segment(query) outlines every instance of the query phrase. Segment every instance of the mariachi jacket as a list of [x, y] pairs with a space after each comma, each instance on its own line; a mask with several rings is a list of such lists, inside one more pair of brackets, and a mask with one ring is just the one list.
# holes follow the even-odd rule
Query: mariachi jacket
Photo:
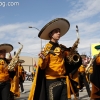
[[[45, 79], [51, 79], [60, 78], [65, 76], [69, 74], [68, 73], [72, 71], [72, 69], [75, 69], [75, 66], [79, 66], [77, 68], [81, 65], [79, 64], [75, 64], [70, 66], [74, 66], [68, 70], [67, 67], [70, 64], [64, 64], [66, 63], [65, 60], [65, 55], [67, 55], [68, 54], [67, 49], [66, 47], [62, 46], [57, 43], [54, 43], [50, 41], [45, 47], [44, 50], [44, 55], [46, 55], [46, 60], [43, 61], [40, 57], [39, 59], [38, 66], [36, 72], [36, 73], [32, 86], [29, 96], [28, 100], [46, 100], [46, 92], [45, 83]], [[52, 70], [53, 68], [54, 72]], [[61, 66], [63, 67], [60, 67]]]
[[9, 62], [5, 57], [4, 59], [0, 59], [0, 82], [4, 82], [9, 80], [12, 79], [14, 78], [12, 77], [14, 77], [16, 72], [14, 71], [8, 71], [8, 67], [6, 66], [10, 63]]

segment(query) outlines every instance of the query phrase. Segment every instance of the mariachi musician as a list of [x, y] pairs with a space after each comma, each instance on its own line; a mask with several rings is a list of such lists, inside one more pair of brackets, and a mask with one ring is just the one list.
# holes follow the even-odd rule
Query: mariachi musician
[[11, 92], [10, 96], [10, 100], [14, 100], [14, 97], [20, 97], [19, 82], [18, 71], [18, 65], [16, 65], [16, 67], [14, 69], [15, 73], [16, 73], [12, 81], [11, 80], [11, 85], [10, 92]]
[[0, 100], [9, 100], [10, 98], [10, 82], [13, 78], [15, 74], [15, 72], [10, 70], [8, 70], [8, 66], [10, 62], [10, 60], [6, 59], [6, 53], [8, 53], [12, 51], [13, 50], [13, 46], [10, 44], [0, 44]]
[[[96, 100], [100, 100], [100, 53], [99, 51], [98, 55], [94, 56], [93, 61], [93, 73], [91, 74], [90, 81], [92, 85], [91, 95], [91, 99]], [[96, 46], [95, 45], [95, 49], [100, 50], [100, 45]]]
[[[71, 56], [72, 52], [69, 51], [74, 51], [74, 47], [69, 49], [66, 48], [66, 45], [64, 49], [63, 46], [58, 43], [59, 38], [66, 34], [69, 29], [70, 26], [69, 21], [63, 18], [56, 18], [45, 25], [41, 30], [38, 35], [40, 39], [50, 40], [46, 45], [43, 50], [43, 51], [40, 52], [39, 57], [38, 66], [36, 72], [36, 73], [32, 86], [29, 96], [28, 100], [68, 100], [67, 91], [68, 93], [67, 83], [66, 85], [67, 81], [68, 77], [67, 77], [71, 71], [80, 66], [82, 62], [81, 59], [80, 55], [78, 53], [76, 54], [80, 57], [79, 62], [73, 64], [72, 61], [69, 56]], [[70, 68], [71, 67], [73, 68]]]
[[[10, 82], [11, 82], [10, 93], [10, 100], [15, 100], [14, 97], [14, 96], [19, 97], [20, 95], [19, 87], [19, 83], [18, 82], [19, 82], [17, 78], [17, 63], [13, 70], [14, 74], [15, 73], [13, 78], [12, 78]], [[11, 53], [7, 53], [6, 56], [6, 58], [9, 62], [9, 64], [12, 59]], [[17, 82], [18, 83], [18, 87], [17, 84]]]
[[78, 70], [79, 70], [79, 77], [80, 89], [81, 89], [85, 86], [86, 87], [86, 91], [87, 91], [89, 98], [91, 93], [91, 92], [88, 79], [87, 76], [84, 65], [81, 65]]
[[[14, 96], [16, 97], [20, 97], [20, 93], [19, 84], [21, 84], [20, 86], [21, 88], [22, 93], [24, 91], [23, 84], [24, 79], [25, 81], [25, 74], [22, 72], [23, 68], [22, 69], [20, 65], [19, 67], [19, 63], [24, 63], [24, 60], [19, 59], [17, 64], [15, 68], [14, 69], [14, 70], [16, 73], [12, 81], [11, 82], [11, 86], [10, 90], [12, 95], [11, 96], [11, 100], [13, 100]], [[21, 82], [22, 82], [22, 83], [21, 83]]]
[[25, 78], [25, 72], [24, 68], [22, 64], [23, 63], [26, 61], [19, 59], [18, 64], [18, 73], [19, 79], [19, 83], [21, 90], [22, 94], [23, 93], [27, 92], [24, 90], [23, 82], [24, 84]]
[[85, 71], [85, 68], [83, 64], [79, 67], [78, 71], [79, 83], [79, 89], [81, 93], [83, 90], [84, 84], [83, 80], [83, 76], [82, 76]]

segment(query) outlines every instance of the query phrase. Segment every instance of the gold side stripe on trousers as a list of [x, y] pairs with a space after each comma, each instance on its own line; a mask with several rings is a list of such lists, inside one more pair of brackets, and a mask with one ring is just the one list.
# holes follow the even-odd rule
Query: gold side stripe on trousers
[[[50, 83], [49, 90], [49, 100], [53, 100], [53, 88], [59, 86], [63, 84], [62, 82], [56, 81], [58, 82], [55, 82], [51, 84]], [[67, 83], [65, 82], [64, 82], [65, 85]]]

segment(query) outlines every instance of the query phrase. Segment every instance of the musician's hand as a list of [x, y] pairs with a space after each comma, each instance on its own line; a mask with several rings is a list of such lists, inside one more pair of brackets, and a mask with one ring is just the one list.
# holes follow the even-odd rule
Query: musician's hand
[[39, 57], [43, 59], [45, 59], [45, 57], [42, 53], [42, 52], [38, 54]]

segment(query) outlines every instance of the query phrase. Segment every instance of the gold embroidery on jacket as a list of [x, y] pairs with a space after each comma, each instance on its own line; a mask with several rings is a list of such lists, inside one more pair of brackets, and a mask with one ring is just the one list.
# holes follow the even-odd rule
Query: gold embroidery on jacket
[[42, 54], [45, 56], [49, 53], [52, 46], [53, 45], [49, 43], [48, 42], [44, 48], [43, 47]]
[[54, 52], [56, 55], [60, 55], [61, 52], [61, 48], [60, 47], [56, 47], [54, 50]]
[[1, 59], [0, 60], [0, 65], [4, 65], [5, 61]]

